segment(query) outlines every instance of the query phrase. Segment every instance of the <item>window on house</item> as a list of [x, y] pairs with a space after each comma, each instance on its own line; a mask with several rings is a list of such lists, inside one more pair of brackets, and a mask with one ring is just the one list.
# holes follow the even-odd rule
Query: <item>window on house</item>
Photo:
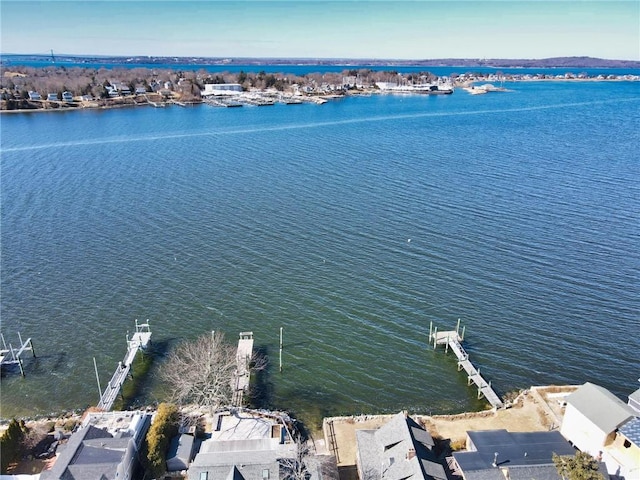
[[208, 472], [206, 471], [204, 472], [200, 472], [199, 480], [208, 480]]
[[269, 469], [263, 469], [262, 472], [262, 479], [264, 480], [268, 480], [269, 478]]

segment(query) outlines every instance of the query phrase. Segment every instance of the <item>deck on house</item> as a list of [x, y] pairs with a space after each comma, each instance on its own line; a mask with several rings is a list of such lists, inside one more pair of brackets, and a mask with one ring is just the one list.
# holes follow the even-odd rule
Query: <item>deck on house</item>
[[448, 331], [441, 331], [430, 329], [429, 340], [433, 345], [435, 349], [437, 345], [444, 345], [447, 352], [450, 348], [454, 353], [458, 360], [458, 371], [464, 369], [468, 377], [468, 384], [474, 383], [478, 389], [478, 398], [484, 398], [496, 409], [505, 407], [503, 402], [493, 389], [490, 382], [487, 382], [480, 373], [480, 369], [475, 367], [469, 359], [469, 355], [465, 350], [462, 345], [464, 334], [464, 329], [462, 336], [459, 333], [459, 320], [456, 330]]
[[97, 407], [104, 411], [110, 411], [121, 390], [122, 386], [126, 380], [130, 373], [133, 362], [138, 351], [142, 351], [146, 350], [151, 341], [151, 333], [149, 323], [145, 323], [139, 324], [136, 319], [136, 330], [131, 339], [127, 339], [128, 349], [123, 361], [119, 362], [115, 371], [105, 390], [101, 392], [101, 397]]

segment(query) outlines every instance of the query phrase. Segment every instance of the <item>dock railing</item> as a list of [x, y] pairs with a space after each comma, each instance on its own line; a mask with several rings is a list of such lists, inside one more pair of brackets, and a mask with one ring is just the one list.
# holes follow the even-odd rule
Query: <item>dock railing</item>
[[[98, 406], [99, 410], [110, 411], [121, 390], [123, 385], [130, 373], [132, 365], [138, 351], [142, 351], [146, 350], [151, 342], [151, 333], [149, 321], [140, 324], [136, 318], [135, 325], [136, 329], [131, 339], [127, 336], [127, 345], [128, 349], [123, 361], [119, 362], [117, 367], [104, 391], [100, 387], [100, 383], [98, 379], [98, 384], [101, 396]], [[97, 370], [96, 366], [96, 377], [98, 378]]]
[[468, 381], [468, 385], [475, 384], [477, 388], [479, 399], [483, 397], [496, 409], [503, 408], [504, 406], [503, 402], [493, 389], [490, 380], [488, 383], [480, 373], [480, 368], [476, 368], [469, 359], [469, 355], [462, 345], [464, 337], [464, 326], [462, 331], [462, 335], [459, 334], [460, 328], [460, 320], [458, 320], [456, 330], [452, 331], [444, 331], [438, 332], [437, 328], [433, 329], [433, 321], [430, 325], [429, 344], [433, 343], [434, 350], [439, 345], [444, 345], [446, 353], [450, 348], [454, 353], [458, 360], [458, 371], [464, 369], [467, 374]]

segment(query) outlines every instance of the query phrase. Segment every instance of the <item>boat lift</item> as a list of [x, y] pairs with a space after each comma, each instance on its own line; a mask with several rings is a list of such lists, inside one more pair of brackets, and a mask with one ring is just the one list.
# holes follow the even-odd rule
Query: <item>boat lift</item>
[[28, 338], [25, 342], [18, 331], [18, 336], [20, 344], [20, 348], [15, 349], [10, 342], [8, 348], [3, 334], [0, 334], [0, 336], [2, 343], [2, 347], [0, 350], [0, 368], [11, 365], [17, 365], [19, 366], [22, 377], [25, 377], [25, 374], [22, 357], [23, 353], [30, 350], [34, 358], [36, 357], [31, 338]]

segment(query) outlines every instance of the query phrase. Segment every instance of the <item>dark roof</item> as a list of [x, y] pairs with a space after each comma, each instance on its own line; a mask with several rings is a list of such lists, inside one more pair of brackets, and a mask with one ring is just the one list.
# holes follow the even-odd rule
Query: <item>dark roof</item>
[[494, 469], [466, 470], [464, 472], [464, 480], [506, 480], [501, 470], [497, 468], [492, 468]]
[[194, 441], [194, 436], [187, 434], [181, 434], [173, 437], [170, 444], [167, 455], [167, 471], [174, 471], [187, 469], [191, 459]]
[[476, 431], [468, 432], [468, 436], [476, 450], [464, 452], [454, 452], [454, 457], [463, 472], [496, 469], [493, 465], [497, 452], [497, 465], [503, 467], [530, 466], [553, 465], [552, 456], [555, 453], [559, 455], [575, 455], [575, 450], [558, 431], [544, 432], [510, 432], [503, 430]]
[[530, 465], [526, 466], [520, 466], [513, 468], [509, 467], [509, 480], [529, 480], [533, 479], [538, 480], [558, 480], [560, 477], [556, 468], [555, 465]]
[[[60, 454], [51, 469], [42, 472], [40, 476], [41, 480], [56, 479], [64, 478], [65, 470], [75, 461], [75, 457], [82, 455], [82, 450], [84, 447], [84, 441], [98, 438], [107, 439], [112, 438], [112, 435], [104, 430], [93, 426], [89, 426], [79, 430], [70, 437], [63, 449], [60, 449]], [[100, 478], [99, 475], [92, 478]]]

